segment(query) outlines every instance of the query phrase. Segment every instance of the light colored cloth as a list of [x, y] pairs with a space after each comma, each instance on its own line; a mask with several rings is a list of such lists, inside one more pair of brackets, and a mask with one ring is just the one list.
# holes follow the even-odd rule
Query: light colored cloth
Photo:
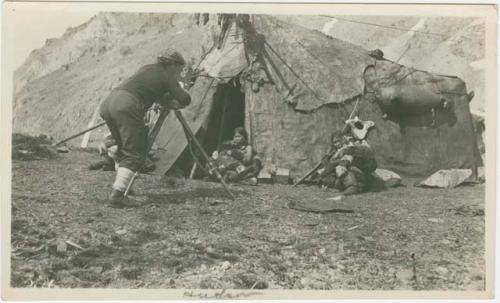
[[394, 187], [402, 184], [402, 180], [401, 176], [400, 176], [394, 172], [390, 171], [391, 170], [377, 168], [373, 174], [375, 177], [383, 181], [386, 187]]
[[453, 188], [458, 186], [468, 179], [472, 174], [472, 170], [468, 169], [449, 169], [445, 170], [440, 170], [435, 173], [423, 181], [416, 185], [422, 187], [445, 188]]
[[132, 178], [134, 174], [135, 173], [131, 170], [125, 167], [119, 167], [117, 170], [115, 181], [113, 185], [113, 189], [123, 192], [125, 192], [126, 189]]

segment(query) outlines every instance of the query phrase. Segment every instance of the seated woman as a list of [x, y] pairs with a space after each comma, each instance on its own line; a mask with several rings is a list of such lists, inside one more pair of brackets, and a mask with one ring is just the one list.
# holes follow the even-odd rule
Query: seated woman
[[238, 126], [233, 133], [233, 139], [222, 144], [218, 152], [214, 152], [213, 157], [216, 161], [217, 166], [225, 181], [228, 182], [242, 182], [257, 185], [257, 177], [262, 167], [261, 160], [256, 156], [256, 152], [253, 150], [252, 146], [248, 145], [248, 135], [244, 128]]

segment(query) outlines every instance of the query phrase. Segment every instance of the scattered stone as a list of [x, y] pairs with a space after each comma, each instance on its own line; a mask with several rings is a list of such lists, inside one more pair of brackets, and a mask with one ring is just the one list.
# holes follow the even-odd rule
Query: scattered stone
[[26, 150], [18, 150], [18, 152], [24, 155], [31, 155], [34, 153]]
[[439, 266], [439, 267], [436, 268], [436, 272], [440, 274], [441, 275], [445, 275], [450, 271], [447, 268]]
[[199, 284], [199, 288], [204, 289], [213, 289], [220, 288], [219, 280], [211, 277], [205, 277]]
[[383, 169], [377, 168], [373, 174], [373, 176], [374, 176], [382, 180], [384, 183], [386, 187], [396, 187], [402, 185], [402, 180], [401, 176], [400, 176], [394, 172], [386, 169]]
[[201, 264], [203, 265], [200, 265], [199, 270], [201, 272], [203, 272], [207, 270], [207, 266], [205, 264]]
[[429, 218], [428, 221], [434, 223], [443, 223], [444, 221], [444, 220], [436, 218]]
[[261, 279], [259, 279], [257, 275], [249, 273], [239, 273], [234, 276], [234, 282], [236, 286], [236, 288], [247, 289], [266, 289], [269, 287], [268, 283], [264, 281]]
[[414, 275], [412, 269], [407, 268], [409, 269], [404, 269], [400, 270], [397, 274], [397, 277], [403, 281], [408, 282], [412, 280]]
[[231, 267], [231, 263], [227, 261], [224, 261], [221, 265], [221, 269], [225, 271], [226, 270], [230, 268]]
[[128, 55], [132, 53], [132, 48], [131, 50], [130, 46], [122, 46], [120, 49], [120, 55], [124, 56]]
[[123, 235], [127, 233], [127, 230], [125, 229], [120, 229], [122, 230], [117, 230], [115, 233], [118, 235]]
[[65, 146], [61, 146], [56, 149], [58, 151], [56, 152], [63, 153], [68, 153], [69, 151], [69, 149]]
[[363, 236], [363, 239], [366, 241], [371, 241], [372, 242], [376, 240], [372, 237], [370, 236], [369, 236]]
[[343, 242], [339, 242], [337, 248], [338, 254], [340, 255], [344, 254], [344, 246]]
[[327, 199], [327, 200], [332, 201], [338, 201], [342, 200], [345, 196], [341, 194], [328, 198]]
[[305, 226], [313, 227], [319, 225], [319, 222], [317, 221], [311, 221], [303, 223], [304, 227]]
[[66, 242], [60, 239], [57, 241], [57, 245], [56, 250], [58, 254], [64, 254], [67, 250], [67, 246]]
[[209, 205], [214, 206], [218, 205], [223, 204], [223, 201], [219, 200], [209, 200], [208, 203]]
[[357, 225], [352, 227], [351, 227], [346, 230], [351, 231], [357, 229], [363, 225]]
[[252, 287], [250, 288], [253, 289], [265, 289], [269, 288], [269, 286], [267, 282], [263, 281], [256, 281]]
[[477, 216], [484, 216], [484, 209], [479, 207], [476, 205], [463, 205], [461, 206], [451, 210], [455, 212], [456, 215], [468, 216], [472, 217]]
[[138, 267], [129, 267], [131, 268], [126, 267], [128, 268], [123, 268], [121, 271], [121, 273], [126, 279], [131, 280], [137, 279], [142, 273], [142, 269]]
[[77, 248], [81, 250], [84, 250], [84, 248], [77, 244], [69, 240], [66, 240], [65, 243], [73, 247]]

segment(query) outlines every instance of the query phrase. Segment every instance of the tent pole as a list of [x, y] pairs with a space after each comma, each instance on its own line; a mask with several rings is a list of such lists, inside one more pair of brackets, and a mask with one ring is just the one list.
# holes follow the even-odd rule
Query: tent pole
[[225, 119], [228, 101], [227, 103], [227, 94], [228, 93], [224, 92], [224, 99], [223, 97], [224, 102], [222, 115], [221, 120], [221, 124], [219, 129], [219, 133], [217, 145], [217, 151], [220, 148], [224, 129]]
[[189, 179], [193, 179], [195, 173], [197, 168], [197, 162], [194, 162], [194, 163], [190, 172]]
[[[87, 126], [89, 128], [96, 124], [95, 123], [97, 119], [99, 112], [100, 106], [102, 102], [102, 99], [96, 107], [90, 121], [89, 122]], [[80, 147], [82, 148], [86, 148], [88, 144], [90, 137], [91, 131], [85, 133]]]
[[[195, 174], [198, 167], [198, 161], [195, 160], [197, 159], [193, 159], [193, 165], [190, 172], [189, 177], [189, 179], [193, 179]], [[201, 136], [205, 142], [206, 140], [206, 132], [205, 128], [201, 127], [199, 131], [200, 138]], [[194, 152], [193, 151], [192, 156], [194, 156]]]
[[[250, 100], [247, 100], [246, 95], [247, 92], [245, 90], [244, 100], [245, 106], [244, 119], [247, 119], [248, 128], [249, 142], [250, 145], [255, 147], [254, 144], [253, 122], [252, 119], [253, 112], [252, 105], [254, 103], [250, 103]], [[248, 119], [247, 116], [247, 112], [248, 114]]]

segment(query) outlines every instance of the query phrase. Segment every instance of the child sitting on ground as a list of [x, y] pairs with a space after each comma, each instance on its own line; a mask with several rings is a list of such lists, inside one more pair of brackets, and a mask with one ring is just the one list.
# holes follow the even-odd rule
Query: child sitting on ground
[[111, 134], [110, 133], [105, 136], [103, 140], [100, 144], [98, 148], [99, 154], [102, 158], [100, 161], [93, 163], [88, 166], [88, 169], [93, 170], [97, 170], [101, 169], [104, 171], [115, 171], [115, 161], [117, 149], [117, 146]]
[[216, 160], [217, 166], [225, 181], [228, 182], [243, 182], [253, 185], [257, 185], [257, 177], [262, 167], [261, 161], [257, 156], [251, 145], [248, 145], [248, 135], [244, 128], [238, 126], [233, 133], [233, 140], [224, 142], [219, 149], [219, 152], [214, 152], [213, 158]]

